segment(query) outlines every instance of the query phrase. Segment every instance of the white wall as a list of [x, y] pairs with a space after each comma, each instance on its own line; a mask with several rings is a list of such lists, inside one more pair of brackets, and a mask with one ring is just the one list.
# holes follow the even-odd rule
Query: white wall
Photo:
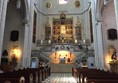
[[[77, 22], [77, 16], [79, 16], [79, 18], [82, 24], [82, 32], [83, 30], [82, 34], [82, 38], [85, 39], [90, 39], [90, 32], [89, 28], [90, 30], [89, 23], [89, 17], [88, 19], [89, 14], [87, 13], [88, 11], [83, 14], [80, 14], [84, 11], [87, 10], [87, 9], [89, 5], [87, 0], [80, 0], [80, 7], [78, 8], [76, 8], [74, 2], [77, 0], [68, 0], [68, 3], [66, 5], [62, 5], [58, 4], [58, 0], [41, 0], [39, 4], [39, 8], [38, 6], [39, 11], [43, 13], [44, 14], [39, 13], [39, 17], [38, 26], [39, 28], [40, 26], [38, 35], [40, 35], [39, 38], [39, 39], [43, 39], [45, 38], [40, 37], [45, 35], [45, 28], [46, 18], [49, 17], [49, 19], [51, 27], [53, 27], [52, 23], [53, 19], [53, 17], [59, 17], [60, 13], [63, 12], [68, 16], [66, 17], [73, 17], [73, 27], [75, 31], [75, 26]], [[50, 8], [46, 8], [45, 6], [48, 1], [52, 3], [52, 7]], [[74, 34], [75, 36], [75, 33]]]
[[[58, 2], [58, 0], [45, 0], [45, 4], [44, 2], [43, 6], [45, 9], [45, 14], [59, 14], [60, 11], [67, 11], [67, 13], [80, 13], [82, 9], [83, 5], [83, 0], [80, 0], [80, 7], [78, 8], [76, 8], [74, 4], [75, 0], [68, 0], [68, 1], [67, 5], [60, 5]], [[46, 3], [46, 2], [50, 1], [52, 3], [52, 7], [51, 8], [47, 8], [45, 7]]]
[[[5, 22], [6, 16], [7, 4], [7, 0], [1, 0], [0, 7], [0, 57], [1, 59], [2, 51], [3, 42], [4, 32]], [[1, 61], [0, 60], [0, 62], [1, 62]]]
[[[5, 49], [8, 51], [9, 57], [9, 61], [11, 57], [11, 52], [13, 49], [13, 47], [17, 45], [19, 50], [20, 50], [21, 54], [21, 57], [19, 59], [20, 62], [21, 60], [23, 49], [23, 47], [24, 43], [23, 45], [24, 37], [24, 31], [23, 24], [22, 23], [23, 19], [18, 11], [17, 12], [16, 6], [11, 3], [12, 4], [8, 3], [8, 7], [6, 17], [5, 28], [4, 35], [3, 46], [2, 50], [6, 50]], [[15, 42], [11, 41], [10, 42], [11, 31], [12, 31], [15, 30], [19, 31], [18, 41]]]

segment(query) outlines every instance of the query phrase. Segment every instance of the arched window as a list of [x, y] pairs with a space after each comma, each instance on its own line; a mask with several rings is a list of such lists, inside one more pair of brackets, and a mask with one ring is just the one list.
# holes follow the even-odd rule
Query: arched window
[[13, 31], [11, 31], [10, 40], [11, 41], [16, 42], [14, 41], [18, 41], [19, 37], [19, 31], [15, 30]]

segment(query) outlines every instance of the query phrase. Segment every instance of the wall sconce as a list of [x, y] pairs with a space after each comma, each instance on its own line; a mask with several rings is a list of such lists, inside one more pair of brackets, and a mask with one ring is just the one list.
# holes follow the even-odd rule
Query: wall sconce
[[75, 41], [76, 45], [78, 42], [76, 38]]

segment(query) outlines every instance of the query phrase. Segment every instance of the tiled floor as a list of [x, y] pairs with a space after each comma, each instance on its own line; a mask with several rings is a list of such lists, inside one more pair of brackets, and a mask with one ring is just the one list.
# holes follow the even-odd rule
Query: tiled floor
[[72, 73], [52, 73], [51, 76], [50, 76], [45, 80], [41, 83], [77, 83], [76, 79], [72, 76]]

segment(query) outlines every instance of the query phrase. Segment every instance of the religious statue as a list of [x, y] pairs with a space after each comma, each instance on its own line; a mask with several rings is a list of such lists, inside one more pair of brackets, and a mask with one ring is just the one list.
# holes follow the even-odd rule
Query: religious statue
[[66, 15], [62, 12], [60, 15], [61, 20], [62, 19], [65, 19], [66, 17]]
[[46, 22], [46, 27], [50, 27], [49, 18], [48, 16]]
[[113, 61], [117, 60], [117, 58], [116, 51], [114, 51], [111, 57], [111, 58]]
[[77, 20], [76, 27], [81, 27], [81, 23], [79, 17], [80, 16], [77, 16]]

